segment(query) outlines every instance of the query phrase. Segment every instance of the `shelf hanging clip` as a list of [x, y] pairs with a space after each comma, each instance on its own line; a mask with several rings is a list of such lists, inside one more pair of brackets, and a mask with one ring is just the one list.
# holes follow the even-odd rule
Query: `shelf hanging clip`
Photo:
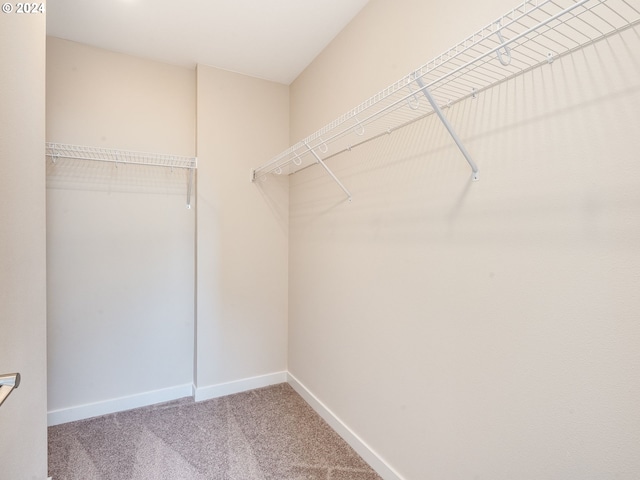
[[506, 41], [503, 36], [501, 31], [502, 27], [501, 23], [499, 21], [496, 23], [497, 27], [496, 33], [505, 52], [506, 60], [503, 56], [502, 52], [497, 48], [496, 53], [498, 59], [503, 66], [508, 66], [511, 62], [511, 51], [510, 47], [506, 43]]

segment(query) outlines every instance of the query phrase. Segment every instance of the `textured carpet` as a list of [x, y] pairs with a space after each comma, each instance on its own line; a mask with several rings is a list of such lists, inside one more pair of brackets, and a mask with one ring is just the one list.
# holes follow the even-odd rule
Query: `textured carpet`
[[187, 399], [60, 425], [49, 428], [49, 474], [56, 480], [314, 480], [382, 480], [379, 476], [333, 431], [287, 383], [197, 403]]

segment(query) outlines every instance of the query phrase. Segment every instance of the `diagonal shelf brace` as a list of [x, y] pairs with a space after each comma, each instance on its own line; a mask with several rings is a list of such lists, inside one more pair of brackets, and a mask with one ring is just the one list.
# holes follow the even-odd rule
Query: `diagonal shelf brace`
[[317, 161], [326, 171], [333, 179], [345, 193], [348, 197], [348, 200], [351, 201], [352, 200], [352, 196], [348, 189], [343, 185], [333, 172], [329, 169], [325, 163], [313, 149], [306, 143], [304, 144], [310, 152], [316, 159]]
[[476, 182], [479, 178], [479, 171], [477, 166], [466, 149], [464, 145], [453, 128], [426, 86], [421, 77], [416, 77], [415, 81], [419, 86], [421, 90], [431, 105], [437, 115], [451, 136], [468, 163], [472, 170], [472, 180]]

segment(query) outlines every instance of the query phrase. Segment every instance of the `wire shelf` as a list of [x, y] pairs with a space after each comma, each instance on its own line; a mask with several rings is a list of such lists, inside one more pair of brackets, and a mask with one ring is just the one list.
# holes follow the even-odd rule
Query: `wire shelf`
[[197, 169], [197, 159], [194, 157], [187, 157], [171, 155], [128, 151], [106, 148], [53, 143], [46, 143], [45, 154], [54, 162], [59, 158], [63, 158], [106, 162], [110, 162], [120, 164], [130, 164], [187, 169]]
[[290, 174], [315, 163], [321, 163], [326, 168], [323, 161], [371, 140], [390, 133], [426, 116], [437, 112], [423, 94], [432, 96], [439, 110], [470, 97], [490, 87], [640, 23], [640, 0], [526, 0], [521, 4], [343, 115], [252, 171], [252, 180], [265, 179], [267, 174]]
[[122, 150], [107, 148], [75, 145], [54, 143], [45, 143], [45, 154], [54, 163], [61, 158], [115, 163], [116, 165], [121, 164], [143, 165], [148, 166], [184, 169], [188, 169], [187, 202], [187, 208], [191, 209], [191, 197], [194, 181], [194, 173], [197, 168], [197, 158], [172, 155], [148, 153]]

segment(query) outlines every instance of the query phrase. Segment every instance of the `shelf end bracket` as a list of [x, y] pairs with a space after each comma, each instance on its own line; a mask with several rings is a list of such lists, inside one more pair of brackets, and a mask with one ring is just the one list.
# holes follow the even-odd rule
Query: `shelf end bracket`
[[191, 202], [192, 192], [194, 181], [194, 168], [189, 168], [188, 180], [187, 191], [187, 200], [186, 207], [187, 209], [191, 209]]
[[19, 386], [21, 378], [19, 373], [14, 373], [12, 374], [6, 374], [0, 375], [0, 405], [2, 405], [11, 392]]

